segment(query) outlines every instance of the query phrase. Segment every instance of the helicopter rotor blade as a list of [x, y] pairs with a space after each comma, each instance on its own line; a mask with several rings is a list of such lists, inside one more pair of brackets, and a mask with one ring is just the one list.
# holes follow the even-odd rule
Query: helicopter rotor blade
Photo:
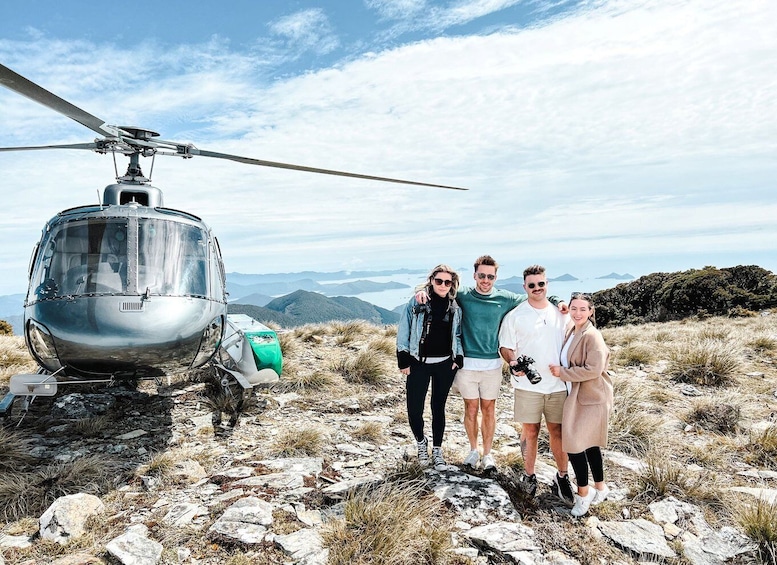
[[458, 190], [468, 190], [467, 188], [408, 180], [341, 171], [286, 163], [262, 160], [251, 158], [199, 149], [189, 146], [187, 148], [188, 154], [230, 160], [247, 164], [261, 166], [301, 171], [338, 176], [411, 185]]
[[103, 153], [110, 151], [150, 156], [156, 153], [190, 158], [195, 155], [230, 160], [246, 164], [337, 176], [410, 185], [457, 190], [469, 190], [461, 187], [364, 174], [257, 159], [198, 149], [194, 146], [161, 140], [152, 140], [158, 133], [138, 128], [122, 126], [112, 126], [18, 74], [4, 65], [0, 64], [0, 84], [71, 119], [106, 138], [93, 143], [79, 144], [0, 148], [0, 151], [11, 151], [49, 149], [88, 149]]
[[74, 149], [93, 150], [97, 150], [100, 144], [93, 142], [89, 143], [55, 145], [35, 146], [11, 147], [0, 147], [0, 152], [15, 151], [40, 150], [53, 149]]
[[75, 106], [15, 72], [0, 63], [0, 84], [75, 121], [97, 133], [103, 136], [117, 136], [117, 130], [108, 125], [102, 120]]

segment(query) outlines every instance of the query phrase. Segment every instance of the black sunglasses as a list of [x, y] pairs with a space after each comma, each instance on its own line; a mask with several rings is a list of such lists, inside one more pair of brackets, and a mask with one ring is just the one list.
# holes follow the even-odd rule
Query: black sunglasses
[[449, 288], [452, 284], [452, 279], [433, 278], [433, 282], [438, 285], [443, 285]]
[[584, 300], [591, 301], [592, 297], [593, 296], [589, 293], [579, 292], [573, 292], [570, 299], [580, 299]]
[[489, 280], [494, 280], [496, 277], [492, 274], [488, 274], [480, 272], [476, 274], [479, 279], [483, 279], [487, 278]]
[[545, 281], [541, 281], [536, 283], [527, 283], [527, 287], [530, 289], [534, 289], [535, 287], [536, 286], [540, 288], [541, 288], [545, 287], [547, 283]]

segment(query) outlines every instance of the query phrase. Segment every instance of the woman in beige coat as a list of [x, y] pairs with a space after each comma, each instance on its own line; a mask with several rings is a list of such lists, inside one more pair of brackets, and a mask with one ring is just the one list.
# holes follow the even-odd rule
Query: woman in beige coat
[[[562, 432], [562, 448], [568, 455], [576, 476], [577, 492], [571, 514], [578, 517], [586, 514], [591, 504], [597, 504], [607, 497], [609, 490], [604, 481], [604, 470], [601, 448], [606, 446], [608, 433], [608, 419], [613, 403], [613, 391], [612, 382], [607, 372], [609, 352], [601, 334], [594, 325], [594, 306], [591, 295], [586, 293], [573, 293], [568, 307], [572, 324], [569, 328], [561, 353], [561, 365], [550, 365], [550, 371], [554, 376], [571, 383], [571, 389], [563, 407]], [[595, 484], [593, 490], [588, 487], [588, 473], [589, 465]]]

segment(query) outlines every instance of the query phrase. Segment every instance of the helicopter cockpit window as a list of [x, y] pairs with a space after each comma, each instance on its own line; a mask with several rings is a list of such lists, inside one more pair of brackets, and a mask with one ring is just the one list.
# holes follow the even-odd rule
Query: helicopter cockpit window
[[146, 289], [152, 294], [207, 296], [207, 273], [208, 255], [207, 234], [199, 227], [166, 220], [150, 219], [141, 219], [138, 228], [138, 288], [141, 293]]
[[30, 298], [41, 299], [89, 294], [116, 294], [125, 292], [127, 287], [127, 224], [125, 219], [96, 218], [87, 220], [71, 222], [54, 227], [44, 246], [38, 264], [34, 267], [33, 280], [36, 284], [30, 286], [33, 294]]

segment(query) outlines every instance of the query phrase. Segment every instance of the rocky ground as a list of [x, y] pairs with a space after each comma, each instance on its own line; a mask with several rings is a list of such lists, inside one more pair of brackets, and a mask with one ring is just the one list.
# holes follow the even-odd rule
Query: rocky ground
[[[516, 484], [521, 468], [518, 444], [519, 426], [512, 422], [512, 392], [505, 386], [498, 404], [497, 473], [466, 472], [458, 465], [469, 449], [462, 425], [462, 402], [455, 393], [449, 400], [445, 452], [449, 469], [420, 471], [414, 463], [414, 446], [405, 415], [403, 382], [392, 359], [393, 330], [362, 325], [351, 336], [345, 327], [313, 326], [284, 336], [285, 377], [278, 386], [258, 390], [232, 427], [231, 401], [201, 373], [159, 383], [107, 389], [62, 391], [55, 399], [37, 399], [22, 420], [18, 401], [3, 432], [4, 452], [0, 459], [6, 522], [0, 523], [0, 547], [5, 563], [181, 563], [202, 564], [231, 563], [325, 563], [334, 559], [322, 533], [331, 522], [344, 518], [344, 501], [356, 490], [404, 476], [420, 476], [440, 501], [440, 513], [449, 514], [451, 547], [439, 563], [591, 564], [598, 563], [742, 564], [766, 562], [757, 542], [745, 536], [732, 510], [736, 500], [777, 502], [777, 473], [767, 465], [753, 465], [717, 452], [720, 460], [694, 463], [690, 453], [710, 451], [713, 441], [743, 444], [742, 434], [774, 426], [769, 420], [777, 410], [777, 377], [769, 354], [743, 365], [737, 381], [745, 387], [757, 379], [756, 408], [745, 407], [746, 428], [724, 436], [687, 423], [685, 409], [694, 396], [731, 399], [731, 393], [662, 379], [666, 362], [615, 368], [616, 391], [633, 398], [636, 383], [643, 383], [651, 402], [620, 404], [620, 410], [643, 410], [655, 427], [651, 449], [637, 449], [638, 441], [624, 441], [630, 432], [618, 429], [614, 449], [606, 453], [610, 499], [579, 520], [549, 490], [555, 468], [546, 442], [541, 442], [540, 485], [536, 498], [527, 498]], [[366, 351], [379, 360], [379, 378], [361, 375], [351, 362]]]

